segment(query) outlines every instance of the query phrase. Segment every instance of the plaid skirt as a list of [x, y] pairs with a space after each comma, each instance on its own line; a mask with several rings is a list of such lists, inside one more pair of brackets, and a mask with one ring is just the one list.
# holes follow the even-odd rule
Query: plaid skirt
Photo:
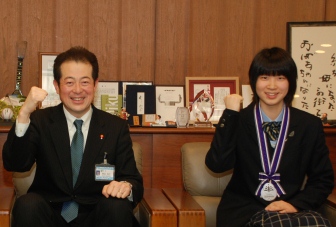
[[263, 210], [252, 216], [251, 220], [246, 225], [246, 227], [331, 227], [330, 222], [325, 218], [324, 218], [317, 212], [309, 210], [306, 210], [295, 213], [287, 213], [271, 212]]

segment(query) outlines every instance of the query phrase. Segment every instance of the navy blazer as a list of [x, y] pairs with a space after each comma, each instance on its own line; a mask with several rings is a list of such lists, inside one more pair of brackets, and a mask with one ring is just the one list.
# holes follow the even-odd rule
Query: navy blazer
[[[210, 149], [207, 154], [205, 162], [209, 169], [215, 172], [222, 172], [229, 169], [234, 169], [232, 177], [227, 187], [224, 192], [217, 211], [217, 216], [218, 226], [244, 226], [254, 214], [263, 209], [270, 203], [256, 196], [255, 194], [260, 182], [258, 178], [259, 172], [263, 172], [258, 144], [254, 115], [254, 104], [252, 104], [239, 112], [229, 110], [225, 110], [218, 124]], [[310, 114], [295, 108], [290, 108], [290, 118], [288, 132], [282, 157], [277, 173], [280, 173], [280, 183], [286, 193], [275, 200], [287, 201], [299, 210], [315, 210], [319, 208], [333, 189], [333, 185], [334, 179], [332, 165], [329, 156], [329, 151], [326, 145], [323, 127], [320, 119]], [[301, 188], [307, 175], [307, 182], [303, 191]]]
[[143, 184], [142, 177], [136, 167], [128, 125], [126, 121], [103, 111], [99, 110], [92, 105], [93, 111], [87, 138], [81, 167], [76, 185], [73, 188], [69, 133], [65, 115], [63, 109], [63, 103], [57, 106], [34, 111], [30, 116], [31, 121], [27, 131], [23, 137], [16, 137], [14, 124], [9, 133], [3, 149], [3, 160], [5, 169], [9, 171], [26, 171], [30, 169], [35, 161], [37, 165], [35, 178], [28, 192], [34, 192], [39, 194], [52, 203], [57, 203], [67, 201], [72, 199], [81, 204], [95, 204], [102, 196], [102, 187], [109, 182], [95, 181], [95, 165], [103, 163], [104, 153], [107, 152], [107, 162], [112, 165], [115, 165], [115, 179], [118, 181], [129, 181], [133, 186], [133, 203], [134, 207], [142, 198], [143, 194]]

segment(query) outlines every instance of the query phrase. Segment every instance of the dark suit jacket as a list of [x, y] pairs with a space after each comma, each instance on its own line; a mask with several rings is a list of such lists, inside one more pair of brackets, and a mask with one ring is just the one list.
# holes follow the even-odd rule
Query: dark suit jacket
[[41, 195], [48, 201], [57, 203], [66, 201], [72, 199], [81, 204], [95, 204], [102, 196], [102, 187], [109, 182], [103, 182], [95, 181], [95, 164], [103, 164], [104, 152], [107, 152], [107, 160], [109, 164], [115, 165], [115, 179], [118, 181], [129, 181], [133, 186], [133, 192], [134, 206], [142, 199], [143, 193], [143, 186], [142, 177], [139, 173], [136, 167], [128, 125], [126, 121], [100, 110], [92, 106], [93, 110], [81, 167], [76, 185], [72, 186], [72, 176], [70, 146], [70, 142], [68, 128], [62, 104], [58, 106], [35, 111], [31, 115], [31, 122], [27, 131], [23, 137], [17, 137], [15, 133], [15, 124], [12, 128], [9, 133], [3, 149], [3, 157], [4, 167], [9, 171], [28, 171], [36, 160], [37, 165], [35, 178], [28, 192], [35, 192]]
[[[260, 182], [258, 179], [259, 172], [263, 172], [259, 150], [253, 111], [255, 106], [252, 104], [239, 112], [225, 110], [219, 122], [209, 151], [206, 157], [206, 164], [213, 172], [222, 172], [229, 169], [234, 168], [232, 178], [223, 194], [222, 198], [217, 211], [217, 226], [228, 226], [233, 227], [245, 225], [256, 212], [263, 209], [270, 203], [256, 196], [255, 193]], [[334, 178], [332, 166], [329, 157], [329, 152], [325, 142], [323, 127], [320, 119], [308, 113], [294, 108], [290, 108], [290, 123], [282, 157], [277, 173], [281, 173], [281, 179], [280, 183], [286, 193], [275, 200], [283, 200], [290, 203], [299, 210], [316, 210], [326, 199], [333, 189], [333, 182]], [[308, 179], [303, 191], [299, 190], [304, 182], [306, 175]]]

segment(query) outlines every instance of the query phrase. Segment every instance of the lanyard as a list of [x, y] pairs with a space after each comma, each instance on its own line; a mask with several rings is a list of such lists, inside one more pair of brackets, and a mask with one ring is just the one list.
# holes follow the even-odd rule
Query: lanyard
[[262, 188], [265, 184], [269, 182], [273, 184], [276, 189], [278, 198], [281, 195], [286, 194], [280, 184], [280, 173], [276, 173], [280, 163], [285, 143], [285, 137], [286, 139], [289, 123], [289, 109], [286, 105], [284, 112], [280, 132], [273, 157], [271, 163], [270, 160], [266, 135], [262, 128], [262, 115], [260, 109], [260, 104], [255, 104], [255, 120], [257, 132], [260, 153], [262, 165], [264, 172], [259, 172], [259, 180], [261, 181], [256, 191], [256, 195], [260, 197]]

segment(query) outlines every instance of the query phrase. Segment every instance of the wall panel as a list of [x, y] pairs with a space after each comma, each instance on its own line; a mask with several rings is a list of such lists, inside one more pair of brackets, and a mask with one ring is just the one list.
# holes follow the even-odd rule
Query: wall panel
[[327, 21], [336, 21], [336, 16], [335, 12], [336, 8], [336, 1], [334, 0], [326, 0], [326, 4], [325, 8], [326, 14], [324, 19]]
[[102, 4], [98, 4], [94, 1], [90, 1], [89, 12], [90, 18], [89, 20], [88, 47], [92, 52], [97, 53], [97, 57], [100, 65], [100, 80], [120, 80], [120, 67], [121, 57], [120, 55], [121, 51], [120, 43], [121, 38], [120, 34], [121, 24], [121, 14], [122, 16], [121, 7], [122, 5], [120, 1], [115, 1], [105, 0], [99, 2]]
[[247, 75], [249, 66], [253, 56], [263, 47], [276, 46], [286, 48], [286, 21], [312, 21], [335, 20], [336, 2], [332, 0], [291, 0], [271, 1], [253, 0], [249, 1], [241, 0], [159, 0], [99, 0], [95, 1], [85, 0], [64, 0], [54, 1], [32, 0], [0, 1], [0, 98], [14, 90], [15, 84], [17, 61], [16, 40], [28, 40], [28, 47], [23, 67], [22, 90], [27, 95], [31, 86], [38, 84], [38, 52], [61, 52], [74, 45], [83, 45], [96, 53], [100, 64], [100, 80], [132, 80], [139, 81], [150, 80], [159, 85], [184, 85], [184, 76], [238, 76], [242, 85], [248, 83]]
[[122, 18], [120, 30], [115, 32], [121, 32], [121, 41], [120, 45], [122, 49], [120, 50], [121, 62], [121, 75], [120, 80], [133, 81], [145, 81], [154, 81], [154, 70], [155, 36], [155, 0], [143, 0], [135, 1], [129, 0], [127, 1], [122, 1]]
[[[24, 40], [28, 41], [26, 53], [23, 63], [22, 92], [26, 96], [31, 86], [38, 86], [39, 81], [38, 58], [38, 52], [41, 48], [43, 41], [46, 41], [45, 47], [52, 45], [54, 30], [53, 16], [52, 11], [55, 6], [52, 1], [42, 1], [31, 0], [27, 1], [17, 1], [18, 16], [19, 22], [16, 39], [10, 41], [14, 43], [18, 40]], [[15, 64], [10, 63], [13, 67], [13, 71], [14, 83], [15, 85], [15, 78], [17, 71], [17, 58], [12, 62]], [[15, 46], [15, 48], [11, 50], [16, 54], [17, 50]], [[29, 84], [29, 87], [26, 86]]]
[[17, 55], [14, 50], [15, 48], [18, 30], [19, 23], [18, 16], [18, 11], [16, 7], [18, 1], [2, 1], [0, 4], [0, 29], [1, 27], [0, 36], [0, 79], [0, 98], [9, 92], [13, 92], [15, 85], [15, 80], [16, 72], [13, 71], [17, 64]]
[[267, 47], [275, 45], [286, 49], [286, 23], [294, 21], [319, 21], [323, 20], [325, 12], [324, 14], [325, 0], [307, 0], [299, 0], [297, 1], [260, 1], [255, 12], [257, 21], [256, 23], [257, 31], [254, 35], [256, 36], [255, 42], [255, 46], [259, 48]]
[[155, 84], [160, 85], [184, 85], [184, 78], [187, 74], [187, 68], [189, 60], [188, 56], [189, 42], [190, 18], [190, 0], [186, 0], [182, 1], [178, 0], [168, 0], [166, 1], [157, 1], [156, 10], [156, 19], [155, 42], [156, 46], [155, 51]]
[[221, 49], [220, 42], [226, 35], [221, 28], [227, 26], [224, 17], [228, 9], [225, 8], [225, 1], [217, 0], [211, 1], [201, 0], [199, 1], [191, 1], [190, 35], [189, 44], [190, 50], [188, 54], [189, 58], [188, 71], [188, 76], [220, 76], [220, 72], [218, 72], [217, 67], [218, 63], [223, 59], [219, 59], [219, 53], [224, 50]]
[[56, 35], [56, 51], [62, 51], [67, 49], [72, 46], [80, 45], [88, 47], [89, 21], [91, 17], [89, 13], [89, 0], [73, 0], [69, 1], [65, 0], [61, 0], [56, 2]]
[[[193, 21], [195, 21], [195, 26], [192, 27], [192, 38], [190, 45], [192, 48], [189, 54], [194, 59], [189, 65], [189, 76], [225, 76], [229, 77], [233, 76], [237, 76], [241, 78], [241, 83], [244, 83], [243, 78], [246, 78], [247, 73], [246, 69], [250, 62], [251, 56], [253, 55], [254, 23], [254, 1], [221, 1], [219, 0], [202, 14], [204, 7], [208, 7], [205, 0], [202, 6], [195, 2], [193, 8]], [[200, 17], [198, 16], [206, 13], [206, 15]], [[196, 57], [197, 53], [201, 54]]]

